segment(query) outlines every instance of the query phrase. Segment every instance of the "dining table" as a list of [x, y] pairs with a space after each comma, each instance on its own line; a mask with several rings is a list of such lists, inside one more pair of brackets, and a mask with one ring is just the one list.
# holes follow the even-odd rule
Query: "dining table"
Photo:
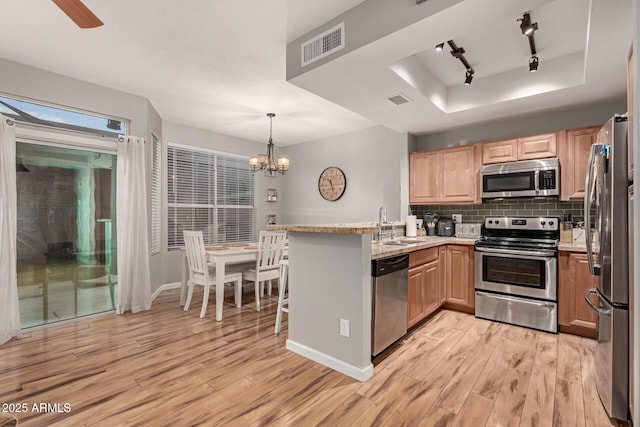
[[[205, 247], [208, 262], [215, 266], [215, 278], [216, 284], [224, 283], [224, 279], [227, 265], [253, 262], [257, 261], [258, 253], [257, 242], [252, 244], [215, 247]], [[186, 250], [183, 249], [183, 261], [181, 279], [180, 306], [184, 306], [185, 302], [189, 269], [186, 254]], [[216, 294], [216, 321], [221, 321], [222, 317], [224, 293], [224, 286], [215, 286]], [[283, 253], [285, 257], [288, 255], [288, 247], [286, 244]]]

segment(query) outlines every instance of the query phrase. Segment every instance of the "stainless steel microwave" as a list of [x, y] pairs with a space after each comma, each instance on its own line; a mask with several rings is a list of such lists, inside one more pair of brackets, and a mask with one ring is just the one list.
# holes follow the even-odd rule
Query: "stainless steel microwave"
[[550, 196], [558, 196], [560, 192], [560, 173], [559, 162], [557, 158], [522, 161], [487, 165], [481, 168], [481, 198], [527, 197]]

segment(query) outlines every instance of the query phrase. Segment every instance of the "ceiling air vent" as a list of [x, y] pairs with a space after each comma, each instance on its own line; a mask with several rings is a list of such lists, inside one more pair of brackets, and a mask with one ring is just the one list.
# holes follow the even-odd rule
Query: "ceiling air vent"
[[411, 101], [411, 100], [401, 93], [394, 95], [386, 98], [395, 105], [400, 105], [408, 103], [412, 102]]
[[303, 67], [345, 47], [345, 28], [344, 21], [310, 40], [301, 44], [301, 64]]

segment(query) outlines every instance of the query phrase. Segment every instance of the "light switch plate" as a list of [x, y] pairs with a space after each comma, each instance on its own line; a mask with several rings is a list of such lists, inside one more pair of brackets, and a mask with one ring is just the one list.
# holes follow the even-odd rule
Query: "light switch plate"
[[452, 217], [453, 223], [462, 223], [462, 215], [460, 214], [452, 214]]

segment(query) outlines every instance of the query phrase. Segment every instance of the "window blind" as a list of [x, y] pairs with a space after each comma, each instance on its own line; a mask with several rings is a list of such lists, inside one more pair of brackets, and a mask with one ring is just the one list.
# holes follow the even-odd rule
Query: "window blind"
[[183, 230], [202, 230], [205, 243], [211, 245], [233, 242], [250, 242], [254, 240], [254, 179], [246, 158], [220, 153], [169, 144], [168, 152], [168, 249], [175, 249], [183, 246]]
[[155, 135], [152, 135], [152, 165], [151, 188], [151, 242], [150, 249], [152, 255], [159, 253], [161, 248], [161, 163], [161, 143]]

